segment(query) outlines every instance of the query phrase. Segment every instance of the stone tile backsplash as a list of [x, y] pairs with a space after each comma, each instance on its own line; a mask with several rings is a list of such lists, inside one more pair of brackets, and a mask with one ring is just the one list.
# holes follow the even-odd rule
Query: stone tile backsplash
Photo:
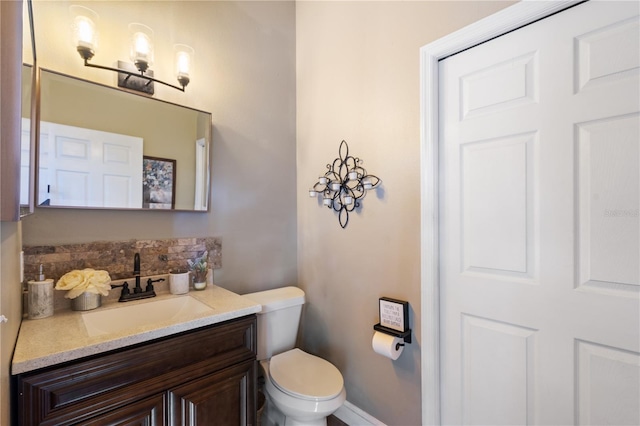
[[133, 277], [134, 253], [140, 253], [141, 276], [161, 275], [182, 270], [187, 270], [188, 266], [187, 260], [201, 256], [205, 250], [208, 251], [208, 264], [211, 269], [221, 269], [221, 239], [216, 237], [181, 238], [158, 240], [138, 240], [95, 242], [48, 246], [24, 246], [24, 271], [25, 281], [37, 279], [39, 265], [42, 264], [46, 278], [52, 278], [55, 282], [63, 275], [71, 270], [89, 268], [104, 270], [108, 272], [113, 280], [125, 279]]

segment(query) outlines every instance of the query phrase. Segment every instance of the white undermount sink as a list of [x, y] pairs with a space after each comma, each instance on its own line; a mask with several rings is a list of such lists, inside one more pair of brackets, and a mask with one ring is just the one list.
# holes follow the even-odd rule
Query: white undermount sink
[[115, 308], [82, 313], [82, 319], [89, 335], [95, 336], [123, 331], [138, 327], [167, 322], [173, 320], [188, 319], [204, 313], [213, 313], [212, 308], [190, 296], [186, 295], [159, 300], [155, 299], [148, 299], [143, 302], [136, 303]]

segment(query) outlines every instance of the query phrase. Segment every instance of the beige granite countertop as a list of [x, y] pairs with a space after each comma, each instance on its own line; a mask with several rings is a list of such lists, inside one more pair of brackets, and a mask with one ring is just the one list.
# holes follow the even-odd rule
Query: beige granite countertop
[[[24, 319], [21, 325], [12, 362], [11, 374], [19, 374], [92, 355], [144, 342], [201, 327], [260, 312], [261, 306], [237, 294], [214, 285], [202, 291], [191, 291], [186, 295], [173, 295], [167, 292], [158, 294], [156, 298], [122, 303], [109, 300], [103, 302], [102, 306], [93, 311], [76, 311], [68, 310], [56, 311], [53, 316], [41, 319]], [[83, 313], [129, 306], [177, 297], [192, 297], [212, 308], [212, 312], [197, 314], [191, 312], [180, 315], [172, 320], [163, 321], [144, 326], [135, 326], [135, 318], [131, 318], [131, 326], [124, 331], [94, 336], [89, 335], [82, 319]]]

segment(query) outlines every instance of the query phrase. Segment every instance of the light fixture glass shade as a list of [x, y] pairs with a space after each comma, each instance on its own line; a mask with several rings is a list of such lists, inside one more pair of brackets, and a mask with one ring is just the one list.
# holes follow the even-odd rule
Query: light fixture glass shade
[[98, 38], [97, 23], [99, 19], [99, 15], [94, 11], [86, 7], [78, 5], [73, 5], [69, 8], [72, 18], [72, 42], [74, 46], [83, 59], [91, 59], [97, 50], [98, 44]]
[[179, 82], [183, 87], [187, 85], [190, 80], [190, 75], [192, 71], [193, 67], [193, 63], [194, 49], [187, 45], [181, 44], [174, 45], [175, 60], [176, 72], [176, 76]]
[[144, 24], [132, 23], [128, 25], [131, 38], [130, 54], [130, 58], [136, 66], [139, 71], [144, 73], [153, 63], [154, 56], [153, 45], [153, 30]]

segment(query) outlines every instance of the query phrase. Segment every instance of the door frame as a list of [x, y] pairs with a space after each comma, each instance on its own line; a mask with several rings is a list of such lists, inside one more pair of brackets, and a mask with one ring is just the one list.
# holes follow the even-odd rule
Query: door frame
[[547, 1], [524, 0], [483, 19], [422, 47], [420, 51], [420, 96], [421, 220], [421, 359], [422, 425], [440, 425], [440, 367], [439, 356], [440, 352], [439, 271], [439, 167], [438, 147], [439, 141], [439, 107], [438, 90], [439, 86], [438, 63], [442, 59], [470, 48], [583, 2], [585, 0], [563, 0]]

